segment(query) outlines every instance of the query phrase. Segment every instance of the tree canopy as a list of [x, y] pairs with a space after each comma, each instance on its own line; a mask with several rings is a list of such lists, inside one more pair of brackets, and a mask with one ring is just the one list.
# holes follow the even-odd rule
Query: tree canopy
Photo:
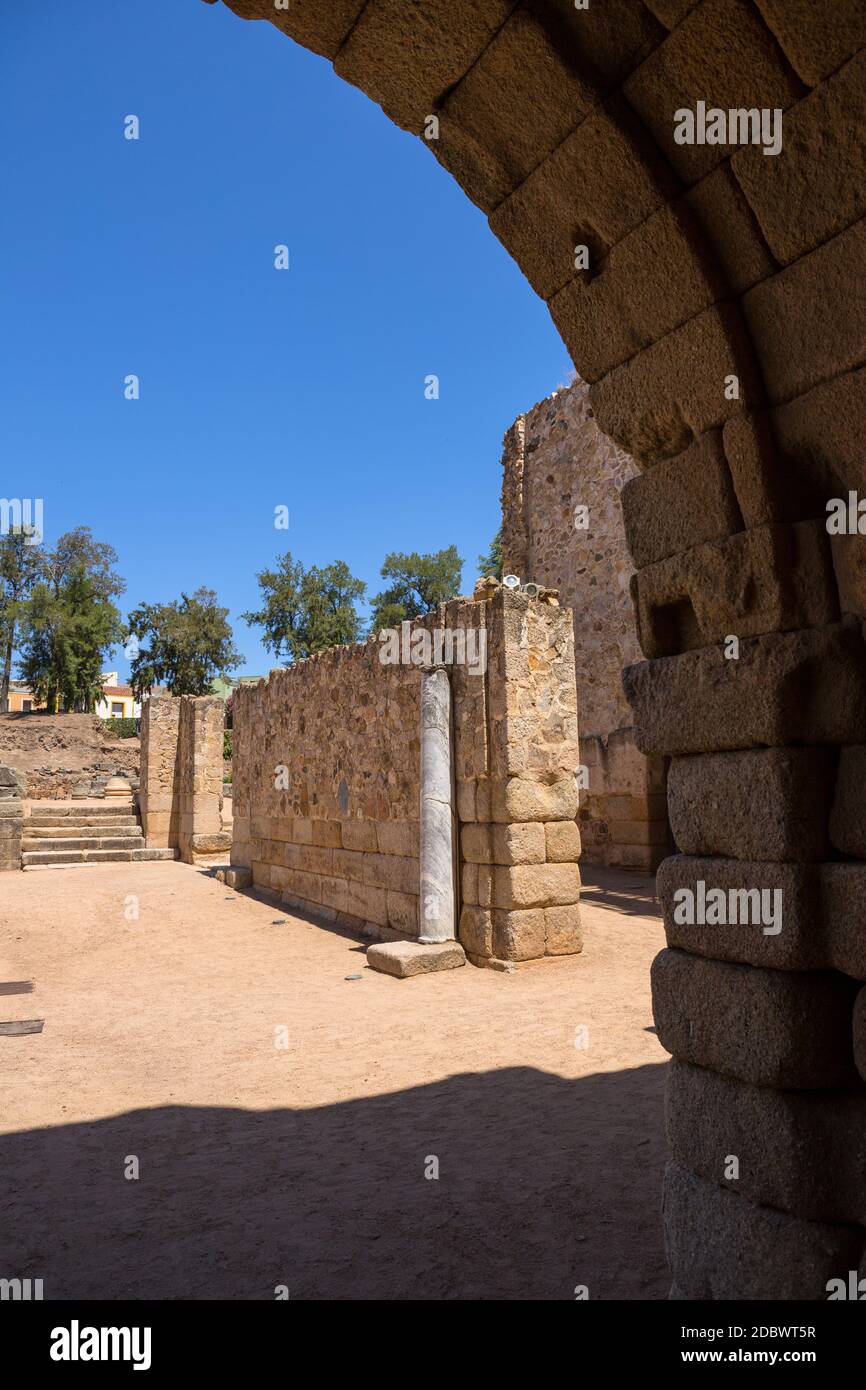
[[42, 571], [43, 553], [40, 545], [34, 542], [34, 529], [21, 527], [0, 536], [0, 655], [2, 659], [2, 672], [0, 676], [0, 711], [7, 710], [11, 676], [13, 652], [16, 647], [21, 625], [26, 615], [27, 601]]
[[366, 585], [352, 574], [344, 561], [336, 561], [323, 567], [311, 566], [308, 570], [288, 552], [277, 559], [275, 568], [263, 570], [256, 576], [263, 600], [261, 609], [240, 615], [248, 624], [263, 627], [263, 645], [288, 664], [328, 647], [358, 641], [362, 635], [362, 620], [356, 607], [366, 594]]
[[125, 583], [114, 569], [118, 556], [110, 545], [94, 540], [90, 528], [81, 526], [61, 536], [52, 550], [41, 550], [37, 575], [21, 612], [21, 673], [39, 702], [45, 704], [49, 713], [55, 712], [61, 702], [65, 709], [91, 710], [101, 691], [102, 666], [109, 650], [121, 637], [123, 629], [120, 614], [113, 599], [124, 591]]
[[485, 554], [479, 555], [478, 562], [479, 575], [483, 578], [492, 577], [501, 581], [503, 573], [502, 544], [502, 530], [501, 525], [490, 543], [489, 551]]
[[454, 545], [437, 552], [421, 554], [417, 552], [407, 553], [394, 552], [387, 555], [380, 572], [383, 578], [392, 582], [373, 599], [371, 626], [373, 632], [399, 625], [402, 621], [414, 619], [432, 611], [441, 603], [456, 596], [460, 590], [463, 562]]
[[203, 695], [208, 693], [215, 676], [225, 676], [240, 665], [243, 658], [234, 646], [232, 629], [228, 621], [228, 609], [218, 606], [216, 592], [201, 586], [191, 595], [182, 593], [180, 600], [162, 604], [144, 604], [129, 613], [127, 628], [127, 649], [131, 657], [130, 683], [136, 697], [140, 698], [155, 685], [165, 685], [172, 695]]

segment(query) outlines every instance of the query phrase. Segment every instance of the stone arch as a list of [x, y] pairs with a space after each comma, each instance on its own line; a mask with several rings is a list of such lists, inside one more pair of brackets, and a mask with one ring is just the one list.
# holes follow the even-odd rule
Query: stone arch
[[[825, 1281], [858, 1266], [864, 1250], [866, 1134], [866, 935], [857, 925], [866, 897], [866, 647], [866, 560], [859, 535], [827, 536], [826, 501], [866, 485], [859, 424], [866, 405], [866, 8], [857, 0], [523, 0], [250, 0], [224, 0], [241, 17], [268, 19], [291, 38], [331, 60], [338, 75], [365, 91], [400, 126], [419, 135], [488, 217], [491, 227], [544, 299], [589, 390], [600, 428], [634, 456], [642, 471], [622, 492], [641, 644], [647, 658], [624, 674], [641, 750], [673, 756], [668, 802], [679, 853], [659, 871], [669, 945], [653, 969], [659, 1035], [673, 1056], [669, 1092], [670, 1165], [665, 1190], [666, 1230], [676, 1292], [683, 1297], [826, 1297]], [[676, 143], [676, 111], [709, 107], [784, 112], [781, 154], [750, 146]], [[783, 922], [727, 927], [675, 921], [675, 893], [700, 885], [782, 895]], [[587, 247], [589, 268], [576, 266], [575, 247]]]

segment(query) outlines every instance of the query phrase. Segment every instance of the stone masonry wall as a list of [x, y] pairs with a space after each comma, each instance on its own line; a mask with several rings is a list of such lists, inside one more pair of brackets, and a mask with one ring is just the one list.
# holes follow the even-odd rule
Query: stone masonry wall
[[9, 765], [0, 765], [0, 871], [18, 870], [22, 868], [23, 797], [26, 791], [26, 783], [22, 774]]
[[181, 858], [189, 863], [197, 855], [219, 852], [229, 847], [230, 839], [222, 830], [221, 815], [225, 705], [222, 698], [182, 696], [180, 702], [178, 753], [178, 781], [179, 803], [178, 844]]
[[[280, 894], [283, 900], [381, 939], [417, 938], [419, 931], [419, 665], [381, 662], [382, 640], [375, 637], [360, 645], [333, 648], [234, 692], [234, 837], [231, 863], [250, 868], [254, 884]], [[421, 633], [483, 631], [487, 649], [486, 671], [455, 663], [448, 666], [452, 687], [456, 797], [460, 830], [459, 939], [475, 963], [521, 960], [580, 949], [576, 769], [577, 740], [571, 623], [552, 595], [536, 601], [498, 589], [488, 598], [454, 600], [406, 628], [408, 641]]]
[[177, 847], [183, 860], [191, 863], [195, 856], [229, 849], [230, 835], [221, 829], [224, 703], [219, 697], [174, 697], [157, 695], [144, 702], [141, 730], [141, 787], [138, 801], [147, 848]]
[[629, 586], [633, 568], [626, 542], [620, 496], [623, 487], [639, 473], [633, 460], [598, 430], [586, 385], [578, 380], [519, 416], [505, 436], [503, 458], [503, 551], [505, 571], [558, 590], [561, 602], [573, 610], [580, 735], [580, 760], [587, 770], [587, 785], [581, 794], [580, 821], [584, 860], [653, 870], [668, 851], [669, 839], [665, 792], [666, 760], [646, 757], [637, 750], [621, 676], [623, 667], [638, 659], [640, 650]]
[[178, 751], [180, 701], [161, 694], [144, 701], [142, 713], [139, 805], [143, 830], [148, 848], [176, 847], [178, 843], [180, 813]]

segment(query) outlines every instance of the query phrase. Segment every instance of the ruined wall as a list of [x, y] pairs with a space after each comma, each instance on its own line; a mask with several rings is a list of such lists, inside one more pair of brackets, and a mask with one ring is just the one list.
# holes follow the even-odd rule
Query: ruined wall
[[0, 715], [0, 763], [12, 764], [26, 776], [29, 799], [66, 799], [80, 788], [86, 788], [89, 796], [101, 795], [106, 781], [113, 775], [121, 775], [130, 779], [134, 787], [139, 783], [140, 742], [137, 737], [125, 739], [112, 738], [98, 716], [72, 713], [53, 715], [37, 712], [26, 714]]
[[[304, 907], [381, 939], [416, 938], [419, 933], [419, 665], [404, 661], [382, 664], [383, 639], [371, 638], [364, 644], [330, 649], [253, 685], [240, 686], [234, 696], [234, 836], [231, 863], [250, 868], [254, 884], [279, 893], [287, 904]], [[552, 600], [539, 601], [497, 590], [491, 599], [454, 600], [406, 629], [411, 642], [418, 634], [482, 632], [487, 665], [451, 662], [456, 794], [461, 850], [459, 939], [475, 962], [525, 959], [579, 949], [575, 763], [577, 755], [570, 616]]]
[[180, 818], [178, 752], [180, 701], [164, 695], [151, 697], [143, 703], [140, 737], [141, 744], [139, 807], [147, 848], [177, 847]]
[[634, 461], [599, 431], [588, 397], [589, 387], [579, 381], [545, 399], [515, 421], [504, 439], [502, 504], [504, 571], [558, 590], [561, 603], [573, 609], [576, 672], [580, 729], [580, 760], [587, 770], [587, 785], [581, 792], [580, 820], [584, 860], [644, 869], [654, 869], [669, 849], [665, 794], [665, 759], [647, 759], [635, 747], [631, 715], [622, 687], [621, 670], [641, 655], [629, 587], [633, 568], [626, 543], [620, 495], [624, 485], [639, 474]]
[[177, 847], [183, 860], [191, 863], [195, 856], [228, 850], [231, 836], [221, 829], [224, 703], [219, 697], [154, 695], [144, 703], [141, 728], [141, 786], [138, 801], [147, 848]]
[[218, 852], [229, 847], [230, 840], [222, 831], [221, 817], [225, 702], [220, 698], [183, 696], [180, 700], [178, 751], [178, 795], [179, 801], [178, 846], [182, 859], [190, 863], [195, 855]]
[[0, 765], [0, 871], [21, 870], [22, 863], [23, 798], [26, 791], [26, 782], [22, 773], [7, 765]]

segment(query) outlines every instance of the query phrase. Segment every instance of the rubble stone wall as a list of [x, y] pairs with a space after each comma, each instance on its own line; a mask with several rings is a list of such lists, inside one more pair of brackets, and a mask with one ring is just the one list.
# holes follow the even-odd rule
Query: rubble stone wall
[[[250, 868], [254, 884], [279, 893], [285, 903], [323, 915], [383, 940], [419, 936], [420, 667], [410, 661], [382, 662], [383, 640], [375, 636], [363, 644], [333, 648], [236, 691], [233, 707], [233, 864]], [[459, 939], [475, 963], [522, 960], [580, 950], [576, 771], [577, 737], [570, 614], [551, 597], [534, 601], [498, 588], [490, 599], [455, 600], [405, 628], [406, 651], [418, 633], [476, 633], [474, 651], [486, 650], [486, 663], [450, 663], [454, 732], [455, 793], [459, 828]]]
[[645, 758], [635, 747], [630, 711], [622, 687], [622, 669], [641, 655], [629, 585], [633, 569], [626, 542], [620, 498], [623, 485], [640, 473], [635, 462], [598, 430], [586, 383], [578, 381], [545, 399], [515, 421], [504, 438], [502, 502], [504, 571], [558, 590], [561, 602], [573, 611], [581, 761], [586, 770], [579, 815], [584, 860], [643, 870], [654, 869], [670, 849], [665, 794], [666, 760]]

